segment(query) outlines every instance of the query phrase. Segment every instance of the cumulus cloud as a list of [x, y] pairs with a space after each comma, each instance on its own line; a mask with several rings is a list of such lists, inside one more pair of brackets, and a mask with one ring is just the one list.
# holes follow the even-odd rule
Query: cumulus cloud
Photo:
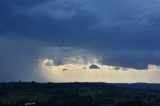
[[100, 64], [101, 62], [101, 57], [97, 58], [96, 56], [88, 56], [86, 53], [86, 57], [85, 54], [83, 54], [84, 56], [79, 56], [81, 55], [76, 56], [72, 56], [64, 58], [63, 60], [65, 64], [71, 64], [69, 63], [78, 64]]
[[48, 66], [53, 66], [54, 65], [54, 61], [51, 59], [47, 59], [49, 58], [45, 59], [43, 61], [43, 59], [39, 61], [41, 61], [43, 65]]
[[47, 47], [43, 49], [42, 53], [41, 53], [43, 58], [47, 58], [51, 59], [54, 58], [54, 62], [56, 65], [67, 64], [73, 63], [74, 64], [101, 64], [102, 62], [102, 57], [100, 56], [95, 55], [99, 53], [97, 51], [97, 53], [93, 51], [81, 48], [71, 47]]

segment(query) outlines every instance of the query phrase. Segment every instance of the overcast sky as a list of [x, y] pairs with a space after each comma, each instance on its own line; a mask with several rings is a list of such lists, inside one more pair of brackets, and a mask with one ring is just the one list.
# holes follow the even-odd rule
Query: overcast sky
[[38, 68], [39, 60], [43, 58], [50, 58], [56, 61], [56, 65], [62, 65], [64, 58], [71, 56], [80, 56], [84, 57], [92, 55], [101, 60], [101, 64], [107, 65], [124, 67], [138, 69], [146, 69], [149, 64], [160, 65], [160, 0], [89, 0], [0, 0], [0, 81], [29, 80], [43, 81], [43, 78], [39, 75]]

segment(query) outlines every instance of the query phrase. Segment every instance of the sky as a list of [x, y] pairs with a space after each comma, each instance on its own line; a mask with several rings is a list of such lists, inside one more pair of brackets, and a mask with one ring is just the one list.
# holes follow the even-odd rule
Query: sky
[[[62, 81], [63, 82], [71, 81], [108, 82], [147, 82], [160, 83], [160, 68], [159, 70], [160, 62], [160, 41], [159, 43], [160, 35], [160, 0], [85, 0], [0, 0], [0, 81], [38, 81], [43, 82], [47, 81], [56, 82]], [[101, 69], [87, 69], [92, 64], [97, 64]]]

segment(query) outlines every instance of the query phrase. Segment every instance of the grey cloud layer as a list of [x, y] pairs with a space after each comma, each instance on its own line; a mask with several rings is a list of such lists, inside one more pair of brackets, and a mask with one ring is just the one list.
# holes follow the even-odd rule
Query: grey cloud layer
[[[160, 8], [160, 0], [98, 0], [46, 0], [13, 0], [0, 0], [0, 38], [1, 42], [0, 47], [0, 64], [2, 70], [16, 70], [20, 70], [19, 67], [16, 69], [15, 63], [9, 63], [14, 60], [15, 55], [21, 64], [21, 66], [29, 67], [29, 61], [35, 61], [39, 58], [40, 50], [36, 50], [36, 48], [40, 48], [44, 46], [56, 47], [71, 47], [82, 48], [87, 49], [99, 54], [103, 57], [103, 63], [105, 64], [123, 66], [127, 67], [142, 68], [147, 67], [148, 64], [155, 64], [160, 65], [160, 47], [159, 49], [160, 41], [159, 43], [160, 35], [160, 16], [159, 12]], [[2, 44], [3, 38], [10, 39], [14, 40], [15, 38], [21, 40], [16, 40], [12, 44], [11, 41], [5, 41], [6, 45]], [[33, 42], [37, 42], [39, 43], [22, 42], [32, 38]], [[20, 49], [24, 46], [29, 49]], [[13, 51], [13, 47], [15, 52], [12, 54], [9, 52]], [[9, 73], [4, 71], [1, 73]], [[27, 55], [29, 51], [30, 55]], [[13, 64], [13, 68], [9, 68], [12, 66]]]

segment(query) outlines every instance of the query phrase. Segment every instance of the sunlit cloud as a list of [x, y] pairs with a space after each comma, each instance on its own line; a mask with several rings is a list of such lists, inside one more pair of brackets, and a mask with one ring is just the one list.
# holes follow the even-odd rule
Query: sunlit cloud
[[[93, 57], [84, 58], [80, 56], [70, 56], [72, 57], [68, 57], [64, 58], [64, 63], [60, 65], [56, 65], [54, 62], [54, 59], [50, 59], [46, 58], [47, 59], [41, 59], [40, 64], [40, 68], [42, 76], [48, 81], [55, 82], [77, 82], [75, 81], [82, 82], [100, 82], [119, 83], [134, 83], [139, 82], [156, 83], [160, 83], [160, 76], [159, 78], [160, 72], [160, 66], [154, 65], [148, 65], [148, 68], [143, 70], [137, 70], [139, 69], [120, 67], [114, 66], [104, 65], [99, 62], [101, 60], [98, 58]], [[95, 68], [91, 68], [91, 65], [97, 66]]]

